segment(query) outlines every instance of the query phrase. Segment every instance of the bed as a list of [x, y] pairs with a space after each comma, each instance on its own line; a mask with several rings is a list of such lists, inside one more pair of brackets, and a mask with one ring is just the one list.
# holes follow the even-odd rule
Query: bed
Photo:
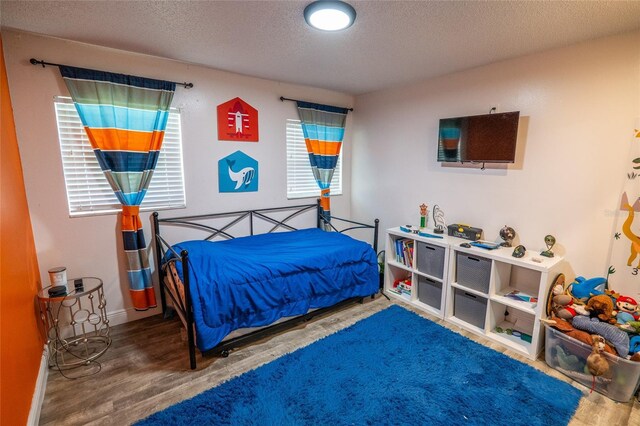
[[[372, 225], [334, 217], [330, 223], [323, 222], [318, 203], [305, 205], [171, 218], [161, 218], [157, 212], [153, 213], [155, 244], [163, 312], [166, 318], [174, 310], [185, 324], [189, 349], [190, 368], [196, 369], [195, 346], [203, 353], [217, 353], [227, 357], [230, 350], [292, 326], [316, 316], [373, 295], [379, 291], [379, 279], [376, 253], [377, 249], [378, 219]], [[348, 236], [346, 232], [361, 232], [373, 230], [373, 245]], [[172, 236], [179, 243], [169, 244], [168, 227], [185, 229], [186, 233], [173, 231]], [[193, 240], [194, 231], [204, 232], [204, 238]], [[169, 299], [173, 307], [166, 306]]]

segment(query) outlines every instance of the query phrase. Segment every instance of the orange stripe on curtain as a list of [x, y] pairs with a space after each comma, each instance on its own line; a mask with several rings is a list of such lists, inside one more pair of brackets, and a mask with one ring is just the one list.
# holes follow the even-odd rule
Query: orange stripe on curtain
[[307, 147], [307, 151], [315, 154], [326, 155], [339, 155], [342, 143], [342, 142], [321, 141], [317, 140], [305, 139], [305, 142]]
[[156, 303], [155, 292], [153, 287], [152, 287], [141, 290], [130, 290], [130, 294], [134, 308], [139, 309], [145, 309], [149, 307], [155, 307]]
[[330, 211], [330, 189], [322, 189], [321, 192], [320, 204], [323, 210], [326, 211]]
[[93, 129], [85, 127], [87, 133], [94, 149], [98, 148], [104, 151], [136, 151], [141, 152], [160, 151], [165, 131], [153, 131], [150, 136], [150, 132], [145, 132], [117, 129]]
[[142, 224], [139, 215], [140, 206], [130, 206], [122, 205], [122, 231], [136, 231], [142, 228]]

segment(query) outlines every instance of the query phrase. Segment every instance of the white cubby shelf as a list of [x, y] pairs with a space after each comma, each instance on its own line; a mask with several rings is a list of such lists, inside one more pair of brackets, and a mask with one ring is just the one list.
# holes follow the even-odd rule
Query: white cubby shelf
[[[489, 250], [477, 247], [460, 247], [466, 240], [441, 234], [442, 238], [427, 237], [404, 231], [397, 227], [386, 231], [384, 289], [387, 294], [478, 335], [484, 336], [532, 360], [538, 359], [544, 346], [544, 329], [539, 320], [546, 315], [545, 304], [549, 288], [559, 273], [566, 273], [567, 264], [562, 257], [549, 258], [540, 256], [538, 252], [527, 251], [521, 259], [512, 256], [513, 248], [505, 247]], [[406, 291], [399, 294], [394, 289], [394, 284], [404, 280], [403, 287]], [[426, 233], [435, 235], [432, 229], [425, 229]]]

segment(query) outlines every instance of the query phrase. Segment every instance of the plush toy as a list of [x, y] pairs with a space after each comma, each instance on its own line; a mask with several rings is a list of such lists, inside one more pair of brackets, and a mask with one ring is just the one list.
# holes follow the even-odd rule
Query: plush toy
[[619, 296], [616, 301], [616, 306], [618, 310], [616, 317], [618, 324], [625, 324], [632, 321], [637, 321], [640, 317], [638, 314], [638, 306], [637, 302], [633, 298], [626, 296]]
[[636, 333], [636, 334], [640, 333], [640, 321], [629, 321], [624, 324], [618, 326], [620, 327], [620, 328], [631, 333]]
[[[592, 334], [575, 328], [567, 321], [560, 318], [556, 317], [549, 320], [541, 320], [541, 321], [562, 332], [566, 335], [586, 344], [592, 347], [594, 343], [593, 341]], [[617, 354], [616, 353], [612, 346], [605, 342], [604, 351], [613, 355]], [[640, 347], [638, 350], [640, 351]]]
[[594, 343], [592, 347], [592, 353], [588, 356], [587, 361], [587, 366], [590, 373], [594, 376], [601, 376], [606, 374], [609, 370], [609, 362], [602, 353], [604, 348], [605, 342], [604, 338], [598, 335], [593, 335], [592, 338]]
[[611, 297], [612, 301], [615, 303], [620, 296], [622, 296], [621, 294], [616, 292], [616, 291], [609, 289], [605, 289], [605, 291], [604, 293], [610, 297]]
[[577, 356], [566, 352], [561, 345], [558, 345], [553, 348], [555, 349], [557, 365], [562, 368], [568, 370], [573, 370], [577, 371], [582, 369], [582, 364]]
[[585, 310], [583, 306], [575, 304], [572, 296], [567, 293], [565, 287], [565, 278], [564, 274], [559, 274], [555, 279], [547, 299], [547, 317], [558, 317], [566, 320], [570, 320], [577, 315], [589, 315], [589, 312]]
[[604, 337], [609, 342], [612, 344], [619, 356], [626, 357], [629, 352], [629, 337], [627, 333], [613, 325], [601, 322], [596, 318], [591, 318], [579, 315], [574, 318], [572, 322], [573, 327], [582, 330], [587, 331], [593, 334], [597, 334]]
[[591, 297], [588, 301], [585, 309], [602, 321], [607, 322], [614, 324], [618, 321], [614, 318], [613, 309], [613, 303], [610, 297], [606, 295], [602, 294]]
[[569, 285], [569, 292], [579, 301], [586, 303], [589, 298], [596, 295], [600, 295], [604, 294], [605, 286], [607, 281], [606, 278], [599, 277], [588, 279], [588, 280], [583, 277], [577, 277], [572, 284]]
[[637, 335], [630, 338], [630, 345], [629, 354], [632, 355], [639, 353], [640, 353], [640, 335]]

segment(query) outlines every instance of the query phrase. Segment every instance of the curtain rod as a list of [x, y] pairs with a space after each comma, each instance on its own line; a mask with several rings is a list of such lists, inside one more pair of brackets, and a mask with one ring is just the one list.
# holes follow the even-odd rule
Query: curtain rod
[[[69, 66], [67, 65], [46, 62], [43, 60], [38, 61], [34, 58], [30, 58], [30, 63], [33, 65], [42, 65], [43, 69], [46, 66], [44, 65], [60, 67], [61, 66]], [[171, 83], [173, 83], [179, 86], [183, 86], [185, 88], [191, 88], [193, 87], [193, 83], [181, 82], [183, 83], [168, 81]]]
[[[294, 99], [286, 98], [282, 96], [281, 95], [280, 99], [283, 103], [285, 101], [302, 102], [307, 102], [305, 101], [301, 101]], [[352, 108], [337, 107], [339, 108], [343, 108], [347, 110], [348, 111], [352, 111], [353, 113], [354, 109]]]

